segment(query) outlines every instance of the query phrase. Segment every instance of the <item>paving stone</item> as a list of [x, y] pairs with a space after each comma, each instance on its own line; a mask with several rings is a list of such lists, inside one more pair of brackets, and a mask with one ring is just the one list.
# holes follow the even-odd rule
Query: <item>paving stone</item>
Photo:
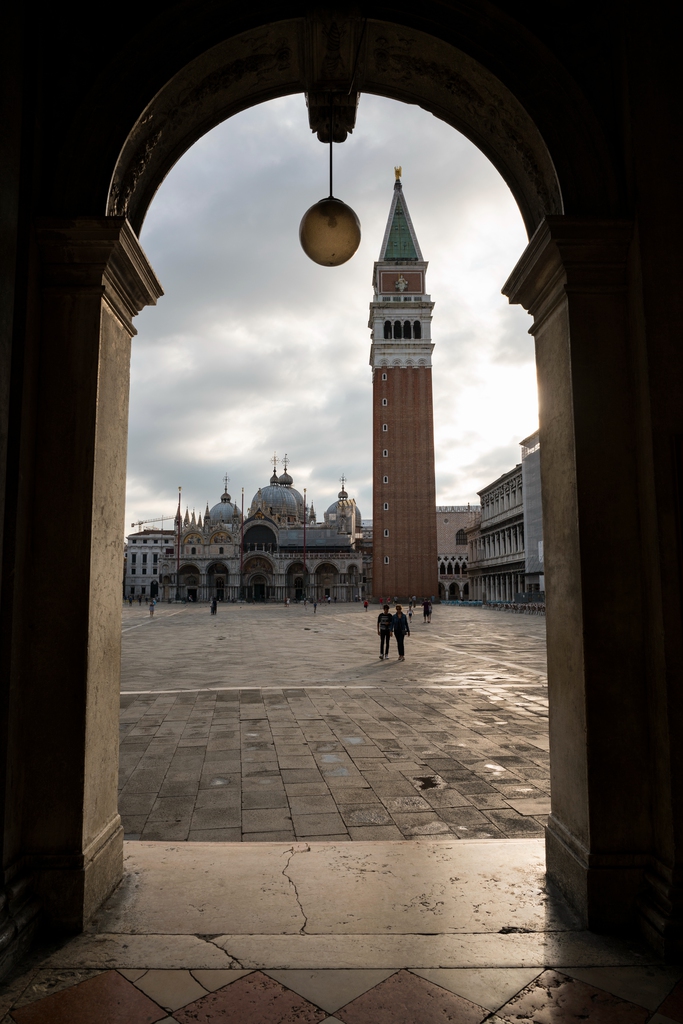
[[292, 827], [292, 821], [288, 809], [284, 808], [267, 809], [247, 809], [242, 812], [242, 824], [243, 832], [261, 832], [283, 830], [287, 830]]
[[242, 834], [241, 827], [226, 828], [202, 829], [190, 829], [188, 836], [188, 841], [207, 842], [240, 842]]
[[403, 839], [403, 835], [396, 825], [378, 826], [353, 826], [349, 825], [348, 830], [352, 839], [356, 841], [378, 841], [399, 840]]
[[266, 832], [242, 833], [242, 842], [285, 842], [294, 841], [295, 837], [293, 829], [288, 830], [270, 831]]
[[319, 1024], [328, 1015], [325, 1011], [318, 1008], [301, 996], [261, 972], [253, 973], [215, 992], [208, 994], [174, 1014], [175, 1020], [181, 1024], [234, 1024], [301, 1024]]
[[196, 1000], [205, 994], [206, 990], [192, 975], [189, 970], [149, 970], [139, 979], [134, 982], [137, 988], [147, 995], [167, 1011], [171, 1012]]
[[467, 1000], [407, 971], [400, 971], [343, 1007], [335, 1011], [335, 1015], [346, 1024], [420, 1024], [445, 1024], [450, 1021], [460, 1024], [480, 1024], [488, 1014], [487, 1010]]
[[497, 1016], [504, 1021], [515, 1021], [523, 1020], [542, 1024], [569, 1024], [587, 1020], [593, 1024], [644, 1024], [650, 1017], [649, 1010], [556, 971], [544, 971], [535, 981], [497, 1011]]
[[306, 836], [322, 835], [345, 834], [346, 830], [341, 816], [336, 813], [304, 814], [292, 814], [292, 821], [297, 835]]
[[12, 1017], [17, 1024], [154, 1024], [166, 1016], [165, 1011], [116, 971], [111, 970], [103, 973], [38, 1001], [12, 1011]]

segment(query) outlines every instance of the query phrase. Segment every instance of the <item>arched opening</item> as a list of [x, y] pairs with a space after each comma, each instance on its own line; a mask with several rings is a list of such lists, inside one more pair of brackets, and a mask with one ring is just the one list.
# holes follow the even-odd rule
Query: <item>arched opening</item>
[[[653, 800], [653, 774], [628, 765], [650, 765], [647, 728], [663, 728], [644, 692], [644, 642], [639, 628], [624, 638], [623, 622], [641, 624], [648, 636], [660, 636], [656, 609], [644, 607], [620, 574], [618, 554], [599, 516], [605, 507], [621, 508], [620, 536], [637, 542], [640, 509], [635, 480], [649, 494], [653, 460], [640, 455], [632, 433], [654, 403], [629, 380], [628, 308], [640, 308], [635, 273], [626, 274], [632, 228], [622, 220], [626, 188], [614, 170], [615, 150], [584, 90], [533, 29], [493, 10], [488, 17], [458, 13], [456, 28], [434, 19], [432, 36], [396, 21], [352, 22], [349, 32], [363, 56], [358, 88], [422, 105], [474, 139], [503, 174], [519, 203], [532, 243], [505, 286], [506, 294], [533, 312], [538, 349], [548, 572], [557, 580], [556, 596], [548, 602], [551, 698], [557, 700], [550, 750], [557, 770], [548, 842], [551, 874], [593, 923], [612, 926], [631, 909], [648, 863], [658, 884], [675, 858], [658, 837], [671, 833], [670, 811]], [[187, 35], [163, 20], [133, 89], [125, 85], [134, 51], [122, 44], [96, 88], [79, 90], [80, 102], [52, 132], [63, 140], [52, 168], [41, 176], [41, 209], [62, 221], [38, 232], [44, 283], [43, 339], [31, 402], [51, 428], [31, 467], [36, 479], [55, 494], [64, 480], [63, 505], [82, 522], [84, 535], [65, 540], [64, 563], [82, 567], [90, 588], [61, 633], [49, 626], [24, 655], [37, 716], [24, 755], [27, 767], [22, 793], [30, 810], [44, 802], [45, 815], [25, 813], [19, 848], [35, 852], [37, 876], [53, 871], [51, 915], [69, 926], [87, 919], [121, 866], [110, 845], [120, 841], [114, 798], [116, 747], [110, 723], [117, 682], [112, 660], [84, 655], [117, 648], [113, 595], [121, 591], [114, 559], [89, 573], [93, 553], [114, 550], [121, 508], [125, 415], [125, 372], [131, 316], [160, 292], [134, 236], [160, 181], [182, 152], [212, 125], [247, 105], [315, 85], [316, 65], [305, 66], [312, 53], [324, 64], [324, 15], [312, 24], [286, 10], [278, 23], [242, 33], [220, 18], [203, 34]], [[73, 694], [73, 742], [49, 738], [55, 709], [49, 693]], [[78, 909], [67, 894], [76, 888], [59, 882], [88, 872], [98, 877]], [[586, 756], [587, 745], [613, 757], [609, 799], [601, 764]], [[32, 769], [42, 744], [55, 752], [53, 778]], [[91, 269], [105, 260], [97, 287], [106, 291], [106, 304], [93, 313]], [[610, 580], [609, 595], [592, 590], [584, 567], [589, 560], [597, 577]], [[66, 401], [56, 354], [75, 375]], [[654, 668], [647, 682], [663, 702], [667, 691]], [[35, 842], [38, 818], [45, 838], [53, 823], [60, 842]], [[66, 867], [53, 857], [67, 848], [79, 851]], [[608, 406], [611, 431], [596, 430]], [[62, 822], [64, 805], [83, 811]], [[108, 712], [95, 719], [88, 712], [107, 703]], [[657, 823], [633, 810], [651, 808]], [[26, 559], [43, 557], [39, 543]], [[66, 443], [82, 433], [82, 446]], [[650, 536], [658, 534], [652, 512]], [[657, 435], [669, 438], [669, 423]], [[549, 83], [539, 96], [538, 80]]]

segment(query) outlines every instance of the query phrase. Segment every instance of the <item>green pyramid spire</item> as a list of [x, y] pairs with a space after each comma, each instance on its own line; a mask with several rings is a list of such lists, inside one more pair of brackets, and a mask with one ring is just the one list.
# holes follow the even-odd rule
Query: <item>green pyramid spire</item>
[[402, 196], [398, 194], [384, 255], [384, 259], [393, 260], [418, 259], [418, 257], [408, 224]]

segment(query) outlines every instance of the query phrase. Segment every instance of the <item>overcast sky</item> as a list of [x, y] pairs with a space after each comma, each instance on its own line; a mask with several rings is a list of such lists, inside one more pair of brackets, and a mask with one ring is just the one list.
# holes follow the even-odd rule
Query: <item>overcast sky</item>
[[309, 131], [304, 96], [288, 97], [255, 107], [228, 120], [194, 145], [169, 174], [150, 207], [140, 241], [164, 287], [165, 296], [139, 316], [133, 347], [126, 524], [175, 511], [178, 485], [183, 485], [183, 504], [200, 511], [219, 500], [226, 471], [233, 499], [245, 488], [245, 508], [270, 475], [272, 453], [288, 454], [296, 488], [306, 487], [319, 515], [336, 496], [342, 472], [365, 518], [371, 518], [371, 382], [368, 319], [373, 263], [377, 259], [392, 196], [395, 164], [402, 164], [404, 193], [428, 268], [427, 289], [435, 303], [433, 326], [437, 503], [477, 502], [476, 491], [519, 461], [519, 442], [537, 427], [537, 392], [529, 316], [502, 297], [500, 288], [526, 245], [523, 223], [511, 193], [492, 165], [463, 135], [419, 108], [363, 94], [354, 133], [335, 149], [335, 195], [354, 207], [362, 225], [362, 242], [353, 260], [339, 268], [323, 268], [307, 260], [298, 243], [298, 224], [307, 207], [327, 195], [327, 150]]

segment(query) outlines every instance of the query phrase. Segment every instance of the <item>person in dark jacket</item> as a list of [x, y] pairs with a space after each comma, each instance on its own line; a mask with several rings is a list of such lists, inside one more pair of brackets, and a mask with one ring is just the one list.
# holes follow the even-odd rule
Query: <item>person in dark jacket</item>
[[408, 619], [402, 610], [402, 605], [396, 604], [396, 612], [392, 618], [392, 631], [396, 641], [399, 656], [398, 661], [405, 661], [404, 652], [404, 644], [405, 636], [410, 635], [410, 632]]
[[388, 659], [389, 655], [389, 643], [391, 635], [393, 618], [389, 611], [389, 605], [385, 604], [382, 612], [378, 615], [377, 626], [377, 632], [380, 637], [380, 660]]

